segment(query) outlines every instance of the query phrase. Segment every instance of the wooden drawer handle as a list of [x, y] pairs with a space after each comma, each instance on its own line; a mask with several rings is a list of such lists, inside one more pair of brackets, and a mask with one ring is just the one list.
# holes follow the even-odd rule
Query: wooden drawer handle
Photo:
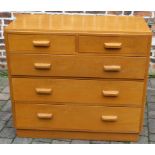
[[37, 88], [35, 89], [37, 94], [41, 94], [50, 95], [52, 91], [52, 89], [50, 88]]
[[114, 122], [117, 121], [118, 117], [116, 116], [106, 116], [102, 115], [101, 119], [104, 121], [110, 122]]
[[111, 72], [119, 72], [121, 70], [121, 66], [111, 65], [105, 65], [104, 67], [104, 71]]
[[117, 97], [119, 95], [119, 91], [104, 91], [103, 89], [103, 95], [106, 97]]
[[49, 63], [34, 63], [34, 67], [37, 69], [40, 69], [45, 70], [43, 69], [48, 70], [51, 68], [51, 64]]
[[43, 119], [50, 119], [54, 116], [50, 113], [38, 113], [37, 116], [38, 118]]
[[48, 41], [41, 41], [37, 40], [39, 41], [35, 40], [34, 39], [33, 44], [34, 46], [39, 47], [49, 47], [50, 45], [50, 41], [46, 40]]
[[112, 49], [110, 48], [116, 49], [120, 49], [122, 47], [122, 43], [104, 43], [104, 47], [108, 49]]

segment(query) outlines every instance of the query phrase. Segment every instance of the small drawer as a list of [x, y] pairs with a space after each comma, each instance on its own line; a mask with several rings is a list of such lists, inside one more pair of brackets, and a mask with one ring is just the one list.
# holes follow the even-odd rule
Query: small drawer
[[36, 34], [33, 35], [29, 34], [22, 35], [18, 34], [9, 34], [8, 37], [8, 42], [9, 46], [8, 48], [9, 52], [28, 53], [41, 53], [60, 54], [74, 54], [75, 52], [75, 36], [69, 35], [58, 35], [40, 34], [42, 35]]
[[30, 104], [16, 103], [15, 106], [16, 115], [15, 113], [16, 120], [16, 128], [19, 129], [28, 129], [47, 130], [80, 131], [102, 132], [127, 133], [138, 133], [139, 131], [141, 113], [141, 109], [139, 108], [116, 107], [91, 106], [84, 106], [62, 105], [57, 105], [35, 104]]
[[111, 55], [133, 55], [138, 56], [147, 55], [148, 47], [149, 42], [149, 38], [145, 36], [136, 36], [131, 35], [127, 36], [79, 36], [79, 52], [86, 53], [97, 53]]
[[42, 76], [52, 76], [73, 77], [88, 77], [109, 78], [117, 78], [144, 79], [146, 64], [146, 58], [144, 57], [122, 57], [100, 56], [94, 56], [78, 55], [74, 56], [58, 55], [52, 55], [38, 54], [16, 54], [14, 53], [9, 55], [10, 59], [10, 67], [11, 75], [21, 75]]
[[49, 102], [47, 103], [56, 102], [59, 104], [66, 103], [71, 104], [94, 105], [112, 105], [116, 106], [125, 105], [133, 105], [142, 106], [143, 102], [142, 101], [143, 89], [144, 83], [140, 81], [122, 81], [116, 80], [118, 81], [112, 80], [86, 80], [66, 79], [52, 79], [44, 78], [46, 79], [28, 78], [13, 78], [12, 80], [13, 92], [13, 99], [16, 101], [23, 101], [35, 103], [36, 102]]

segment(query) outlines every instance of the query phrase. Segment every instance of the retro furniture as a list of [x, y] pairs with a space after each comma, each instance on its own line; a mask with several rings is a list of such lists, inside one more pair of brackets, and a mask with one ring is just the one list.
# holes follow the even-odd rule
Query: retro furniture
[[83, 139], [112, 140], [133, 141], [137, 140], [142, 127], [145, 103], [147, 79], [151, 38], [151, 32], [144, 21], [141, 17], [113, 16], [91, 16], [69, 15], [19, 15], [15, 21], [5, 28], [5, 37], [11, 92], [13, 112], [14, 123], [18, 136], [27, 137], [39, 137], [60, 138]]

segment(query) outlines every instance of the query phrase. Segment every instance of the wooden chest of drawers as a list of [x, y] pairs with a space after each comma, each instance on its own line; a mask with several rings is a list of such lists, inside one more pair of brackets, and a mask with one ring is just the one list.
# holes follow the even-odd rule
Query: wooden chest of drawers
[[139, 17], [101, 16], [59, 15], [21, 15], [5, 29], [5, 37], [10, 83], [13, 111], [14, 125], [19, 136], [34, 137], [64, 138], [79, 139], [113, 140], [132, 141], [136, 141], [142, 128], [146, 94], [146, 90], [149, 61], [149, 56], [151, 40], [151, 33], [144, 20]]

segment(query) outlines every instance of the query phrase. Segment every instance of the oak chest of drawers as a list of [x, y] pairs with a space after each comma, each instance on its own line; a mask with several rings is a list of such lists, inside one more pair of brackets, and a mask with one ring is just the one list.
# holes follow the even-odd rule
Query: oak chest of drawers
[[19, 15], [15, 21], [5, 28], [5, 37], [10, 83], [12, 102], [14, 125], [19, 136], [34, 137], [64, 138], [79, 139], [113, 140], [132, 141], [137, 140], [142, 127], [145, 104], [150, 45], [151, 43], [151, 33], [144, 20], [139, 17], [101, 16], [60, 15]]

